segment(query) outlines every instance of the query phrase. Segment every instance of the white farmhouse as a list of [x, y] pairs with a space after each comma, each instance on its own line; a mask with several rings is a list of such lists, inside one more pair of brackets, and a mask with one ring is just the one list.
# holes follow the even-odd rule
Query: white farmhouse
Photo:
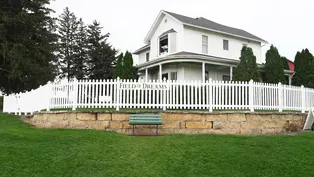
[[[232, 80], [233, 68], [238, 65], [241, 50], [244, 45], [252, 48], [257, 59], [258, 67], [263, 68], [263, 62], [261, 48], [267, 41], [243, 30], [222, 25], [206, 19], [202, 17], [198, 18], [192, 18], [162, 10], [159, 14], [153, 25], [149, 31], [144, 41], [145, 45], [133, 53], [139, 56], [139, 64], [136, 66], [139, 71], [140, 79], [153, 80], [163, 79], [180, 80], [200, 80], [204, 81], [210, 78], [214, 80]], [[289, 71], [285, 71], [286, 75], [294, 74]]]

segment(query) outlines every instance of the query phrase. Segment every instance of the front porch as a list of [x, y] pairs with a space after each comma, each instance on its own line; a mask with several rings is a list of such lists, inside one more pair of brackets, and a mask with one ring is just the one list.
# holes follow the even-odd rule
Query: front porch
[[[171, 80], [179, 80], [200, 81], [204, 82], [209, 79], [221, 81], [233, 81], [233, 74], [240, 60], [222, 58], [211, 56], [182, 52], [175, 54], [166, 56], [166, 57], [155, 59], [139, 65], [137, 66], [139, 73], [139, 79], [144, 80], [164, 80], [162, 79]], [[291, 85], [294, 73], [293, 71], [285, 70], [285, 74], [287, 78], [287, 84]], [[262, 74], [263, 71], [264, 64], [258, 64], [258, 68]], [[262, 77], [260, 79], [262, 82]]]
[[214, 80], [227, 81], [232, 80], [234, 66], [221, 66], [212, 64], [204, 63], [206, 62], [201, 63], [193, 62], [173, 62], [175, 63], [160, 64], [157, 66], [150, 67], [145, 69], [139, 70], [139, 79], [144, 80], [164, 80], [162, 79], [171, 80], [195, 80], [204, 82], [210, 78]]

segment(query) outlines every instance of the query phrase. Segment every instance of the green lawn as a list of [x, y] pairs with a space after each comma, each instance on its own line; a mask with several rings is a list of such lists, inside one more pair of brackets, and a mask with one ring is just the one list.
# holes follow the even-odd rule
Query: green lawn
[[174, 135], [154, 137], [137, 137], [121, 135], [111, 132], [84, 130], [69, 130], [35, 129], [24, 123], [15, 116], [0, 113], [0, 176], [46, 176], [114, 176], [140, 177], [145, 176], [168, 176], [172, 177], [193, 176], [230, 176], [249, 177], [268, 176], [272, 177], [299, 176], [313, 176], [314, 166], [314, 133], [305, 133], [297, 135], [267, 136], [233, 136], [211, 135]]

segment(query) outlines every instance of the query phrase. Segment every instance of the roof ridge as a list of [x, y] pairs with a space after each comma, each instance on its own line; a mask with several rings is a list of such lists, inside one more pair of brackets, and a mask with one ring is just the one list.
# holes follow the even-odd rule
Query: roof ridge
[[268, 42], [250, 33], [245, 30], [234, 27], [229, 26], [221, 24], [211, 20], [201, 17], [194, 18], [187, 16], [163, 10], [166, 14], [167, 13], [175, 18], [180, 21], [184, 23], [201, 27], [218, 31], [231, 34], [232, 35], [240, 36], [246, 38], [254, 39], [259, 41], [266, 42], [266, 43]]

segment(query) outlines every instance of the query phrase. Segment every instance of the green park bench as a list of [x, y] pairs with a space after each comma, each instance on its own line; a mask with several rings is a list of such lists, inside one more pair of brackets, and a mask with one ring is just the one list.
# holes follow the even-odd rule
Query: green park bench
[[129, 125], [132, 125], [133, 127], [132, 133], [134, 136], [134, 126], [137, 125], [157, 125], [156, 135], [157, 134], [158, 136], [158, 126], [161, 125], [162, 125], [162, 119], [160, 114], [130, 114], [129, 121]]

